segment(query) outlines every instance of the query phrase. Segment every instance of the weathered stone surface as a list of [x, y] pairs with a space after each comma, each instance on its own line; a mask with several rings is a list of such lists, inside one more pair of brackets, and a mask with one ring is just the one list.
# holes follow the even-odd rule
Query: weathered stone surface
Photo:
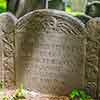
[[89, 3], [88, 4], [86, 7], [86, 11], [85, 12], [88, 16], [95, 17], [100, 17], [100, 10], [99, 12], [100, 8], [100, 1], [95, 1], [93, 0], [93, 2]]
[[[16, 15], [17, 17], [20, 17], [24, 15], [27, 13], [31, 12], [32, 11], [37, 9], [43, 9], [45, 6], [44, 5], [45, 0], [19, 0], [19, 4], [16, 5], [18, 7], [16, 8]], [[18, 6], [17, 5], [18, 5]]]
[[1, 77], [0, 78], [0, 80], [4, 81], [5, 87], [13, 86], [15, 76], [14, 67], [14, 32], [16, 19], [12, 14], [8, 13], [4, 13], [0, 15], [0, 29], [1, 37], [0, 35], [1, 40], [0, 41], [2, 41], [2, 45], [0, 49], [1, 53], [0, 51], [0, 58], [1, 56], [0, 61], [1, 61], [0, 64], [0, 76], [3, 76]]
[[87, 23], [86, 28], [86, 30], [88, 34], [88, 37], [86, 43], [86, 62], [85, 73], [86, 71], [85, 76], [86, 86], [88, 86], [91, 90], [91, 95], [95, 97], [98, 96], [99, 92], [100, 94], [100, 73], [99, 75], [100, 71], [100, 19], [98, 18], [94, 18], [96, 19], [92, 19]]
[[92, 17], [85, 15], [77, 15], [74, 17], [78, 17], [76, 18], [80, 19], [85, 25]]
[[3, 81], [4, 77], [3, 76], [3, 68], [2, 63], [2, 59], [3, 47], [2, 49], [3, 45], [2, 40], [2, 34], [0, 29], [0, 34], [1, 32], [0, 37], [0, 81]]
[[[25, 15], [25, 14], [37, 9], [45, 9], [46, 7], [46, 0], [12, 0], [14, 1], [10, 0], [8, 2], [7, 10], [11, 12], [17, 16], [17, 17], [21, 17], [21, 16]], [[62, 0], [51, 0], [49, 1], [48, 2], [48, 8], [51, 9], [64, 10], [65, 9], [64, 5], [64, 1]]]
[[17, 85], [20, 85], [22, 82], [27, 90], [28, 89], [45, 94], [56, 95], [66, 95], [73, 88], [79, 88], [81, 87], [84, 80], [83, 73], [83, 43], [82, 38], [79, 38], [83, 35], [83, 31], [84, 25], [79, 21], [75, 18], [63, 12], [55, 10], [37, 10], [39, 11], [32, 12], [19, 19], [17, 23], [16, 36], [16, 77]]

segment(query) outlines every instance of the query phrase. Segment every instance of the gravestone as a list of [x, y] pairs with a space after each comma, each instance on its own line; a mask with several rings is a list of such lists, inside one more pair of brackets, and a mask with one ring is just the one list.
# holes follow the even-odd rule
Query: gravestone
[[85, 12], [88, 16], [95, 17], [100, 17], [100, 10], [99, 12], [100, 8], [100, 1], [94, 1], [90, 3], [86, 6], [86, 8]]
[[78, 17], [76, 18], [80, 19], [85, 25], [92, 17], [85, 15], [77, 15], [74, 17]]
[[68, 15], [64, 12], [55, 10], [38, 10], [33, 12], [32, 12], [19, 19], [16, 25], [16, 46], [16, 65], [15, 63], [16, 69], [16, 78], [17, 86], [21, 85], [19, 84], [24, 84], [25, 89], [33, 90], [33, 91], [38, 93], [39, 92], [43, 94], [56, 95], [65, 95], [70, 92], [71, 88], [81, 88], [84, 82], [83, 59], [83, 40], [82, 36], [85, 34], [83, 33], [84, 25], [79, 20], [75, 18], [70, 15]]
[[4, 86], [7, 88], [12, 87], [14, 84], [13, 85], [15, 77], [14, 66], [14, 35], [15, 25], [16, 19], [12, 14], [8, 13], [4, 13], [0, 15], [0, 34], [1, 32], [0, 40], [2, 43], [0, 50], [0, 80], [4, 82]]
[[[3, 47], [2, 38], [2, 34], [1, 34], [0, 35], [0, 82], [3, 82], [4, 80], [3, 72], [2, 59], [3, 48], [1, 47]], [[0, 34], [1, 32], [1, 31], [0, 29]]]
[[100, 18], [96, 18], [92, 19], [88, 22], [86, 26], [86, 30], [88, 34], [88, 36], [86, 46], [86, 61], [85, 74], [86, 86], [90, 88], [91, 92], [91, 95], [95, 97], [98, 97], [100, 94], [100, 73], [99, 75], [100, 71], [100, 65], [99, 67], [100, 61]]
[[[15, 14], [16, 12], [16, 15], [18, 18], [24, 15], [25, 15], [25, 14], [37, 9], [41, 9], [46, 8], [44, 6], [45, 0], [19, 0], [19, 2], [16, 6], [17, 6], [16, 10]], [[11, 2], [12, 2], [12, 1], [11, 0]], [[11, 9], [12, 9], [12, 8], [11, 7]], [[17, 0], [17, 1], [18, 1], [18, 0]]]
[[7, 0], [7, 11], [8, 11], [14, 14], [16, 13], [17, 8], [19, 4], [19, 1], [21, 0]]
[[48, 8], [51, 9], [63, 10], [64, 12], [65, 8], [64, 1], [62, 0], [49, 0], [48, 3]]

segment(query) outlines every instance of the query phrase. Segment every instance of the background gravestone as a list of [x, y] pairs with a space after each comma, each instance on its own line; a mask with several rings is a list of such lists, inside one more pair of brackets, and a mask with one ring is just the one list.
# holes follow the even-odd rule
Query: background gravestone
[[14, 35], [15, 25], [16, 19], [12, 14], [8, 13], [4, 13], [0, 15], [0, 30], [1, 34], [0, 39], [1, 37], [2, 47], [1, 46], [0, 50], [1, 52], [2, 50], [2, 55], [0, 51], [0, 53], [1, 56], [0, 56], [2, 60], [1, 59], [0, 66], [0, 74], [3, 74], [1, 75], [0, 76], [3, 76], [1, 77], [3, 78], [0, 77], [0, 80], [4, 81], [5, 87], [12, 87], [14, 84], [15, 75], [14, 68]]
[[64, 12], [65, 8], [65, 5], [63, 0], [49, 0], [48, 3], [48, 8], [51, 9], [63, 10]]
[[20, 0], [7, 0], [7, 11], [9, 11], [13, 13], [14, 14], [15, 14], [18, 7], [19, 3]]
[[[15, 6], [17, 6], [16, 11], [17, 12], [15, 12], [17, 17], [20, 17], [26, 14], [27, 13], [37, 9], [41, 9], [45, 8], [45, 5], [44, 4], [46, 0], [19, 0], [19, 3]], [[11, 0], [11, 2], [12, 2], [12, 1]]]
[[77, 15], [74, 17], [78, 17], [76, 18], [80, 19], [85, 25], [92, 17], [85, 15]]
[[[46, 6], [46, 1], [48, 0], [12, 0], [14, 1], [10, 0], [6, 0], [8, 1], [7, 4], [7, 11], [9, 11], [16, 15], [17, 17], [21, 17], [21, 16], [25, 15], [25, 14], [37, 9], [42, 9], [46, 8], [47, 4]], [[64, 10], [65, 9], [64, 5], [64, 1], [62, 0], [49, 0], [48, 3], [48, 7], [49, 9], [53, 9]]]
[[2, 59], [3, 47], [2, 49], [3, 45], [2, 40], [2, 34], [0, 29], [0, 34], [1, 32], [0, 37], [0, 82], [4, 81], [3, 68], [2, 63]]
[[91, 92], [91, 95], [95, 97], [98, 97], [100, 93], [100, 73], [99, 75], [100, 71], [100, 18], [94, 18], [96, 19], [92, 19], [87, 23], [86, 28], [86, 30], [88, 34], [88, 36], [86, 48], [86, 66], [85, 70], [86, 74], [85, 73], [86, 77], [85, 75], [86, 86], [90, 88]]
[[83, 73], [84, 75], [83, 66], [83, 39], [79, 37], [83, 35], [82, 31], [83, 32], [84, 25], [79, 21], [75, 18], [63, 12], [55, 10], [38, 10], [34, 12], [32, 12], [19, 19], [17, 23], [16, 36], [16, 76], [17, 86], [19, 86], [22, 82], [27, 90], [28, 89], [32, 90], [35, 92], [39, 92], [44, 94], [55, 95], [66, 95], [73, 88], [78, 88], [82, 87], [82, 86], [84, 79]]
[[100, 10], [99, 12], [100, 8], [100, 1], [94, 1], [92, 2], [88, 4], [87, 4], [86, 8], [85, 13], [86, 14], [89, 16], [94, 17], [100, 17]]

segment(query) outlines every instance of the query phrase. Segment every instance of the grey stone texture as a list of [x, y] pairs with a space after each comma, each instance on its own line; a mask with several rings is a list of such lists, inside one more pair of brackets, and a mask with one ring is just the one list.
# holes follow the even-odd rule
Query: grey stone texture
[[[45, 10], [37, 10], [29, 13], [22, 17], [17, 20], [13, 15], [9, 13], [5, 13], [0, 15], [0, 81], [3, 81], [6, 88], [12, 88], [17, 85], [18, 88], [20, 84], [24, 84], [25, 89], [35, 91], [33, 92], [41, 93], [47, 95], [59, 96], [63, 96], [67, 94], [74, 88], [88, 88], [90, 92], [90, 95], [95, 97], [99, 97], [100, 93], [100, 57], [100, 35], [99, 37], [100, 29], [100, 18], [96, 18], [90, 19], [87, 23], [83, 24], [81, 21], [76, 18], [61, 11], [55, 10], [49, 10], [43, 9]], [[14, 84], [17, 83], [16, 85]]]
[[89, 21], [92, 17], [85, 15], [80, 15], [82, 14], [74, 16], [77, 17], [79, 19], [85, 24]]
[[54, 95], [65, 95], [70, 92], [70, 90], [76, 87], [77, 88], [81, 88], [84, 82], [83, 59], [84, 50], [83, 45], [83, 39], [82, 37], [84, 33], [84, 24], [83, 24], [77, 19], [63, 12], [55, 10], [39, 10], [32, 12], [19, 19], [16, 25], [16, 42], [16, 78], [17, 86], [21, 84], [21, 83], [24, 84], [25, 88], [31, 90], [45, 94]]
[[1, 46], [0, 51], [0, 81], [3, 81], [4, 82], [4, 86], [7, 88], [14, 86], [15, 75], [14, 66], [14, 50], [15, 52], [14, 48], [15, 50], [14, 43], [14, 38], [15, 24], [16, 20], [17, 20], [15, 16], [14, 16], [10, 13], [2, 13], [4, 14], [0, 14], [0, 42], [1, 40], [0, 44], [1, 42], [0, 48]]
[[16, 11], [16, 15], [18, 18], [26, 14], [27, 13], [31, 12], [31, 11], [39, 9], [43, 9], [44, 8], [44, 4], [42, 3], [46, 0], [19, 0], [19, 3]]
[[91, 92], [91, 95], [95, 96], [93, 97], [99, 96], [100, 90], [100, 18], [93, 18], [95, 19], [91, 19], [87, 24], [86, 27], [86, 31], [88, 35], [87, 39], [86, 48], [86, 60], [85, 73], [86, 71], [85, 77], [86, 85], [90, 88]]

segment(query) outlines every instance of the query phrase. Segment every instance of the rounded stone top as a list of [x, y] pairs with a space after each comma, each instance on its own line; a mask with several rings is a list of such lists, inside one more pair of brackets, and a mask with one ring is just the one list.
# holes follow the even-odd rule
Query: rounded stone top
[[13, 31], [16, 31], [14, 30], [15, 26], [16, 22], [17, 22], [17, 18], [12, 14], [9, 12], [4, 13], [0, 14], [0, 24], [1, 30], [6, 32], [9, 33]]
[[4, 16], [14, 20], [15, 23], [17, 20], [17, 19], [13, 14], [9, 12], [4, 12], [6, 13], [2, 13], [1, 12], [0, 17]]
[[16, 78], [17, 86], [21, 83], [23, 83], [25, 88], [31, 90], [45, 94], [54, 95], [64, 95], [68, 94], [71, 89], [75, 87], [78, 88], [82, 87], [83, 81], [83, 53], [83, 39], [79, 37], [84, 35], [84, 24], [80, 21], [72, 16], [62, 11], [54, 10], [42, 9], [44, 10], [37, 10], [29, 13], [22, 17], [17, 21], [15, 34], [16, 40], [15, 45], [16, 43], [16, 65], [15, 63], [16, 71]]
[[54, 10], [50, 9], [39, 9], [41, 10], [36, 10], [29, 13], [28, 13], [22, 17], [18, 19], [17, 23], [17, 27], [21, 27], [19, 26], [22, 25], [22, 24], [33, 20], [31, 19], [34, 19], [35, 16], [35, 18], [40, 16], [41, 19], [47, 16], [52, 16], [53, 18], [53, 16], [57, 18], [60, 18], [68, 22], [71, 26], [75, 28], [77, 32], [78, 31], [81, 32], [81, 35], [85, 35], [84, 31], [84, 27], [85, 25], [78, 19], [71, 15], [66, 13], [67, 12], [56, 10], [52, 9]]
[[88, 33], [89, 38], [90, 37], [98, 40], [100, 36], [100, 18], [98, 16], [97, 18], [93, 18], [87, 22], [86, 26], [86, 30]]

